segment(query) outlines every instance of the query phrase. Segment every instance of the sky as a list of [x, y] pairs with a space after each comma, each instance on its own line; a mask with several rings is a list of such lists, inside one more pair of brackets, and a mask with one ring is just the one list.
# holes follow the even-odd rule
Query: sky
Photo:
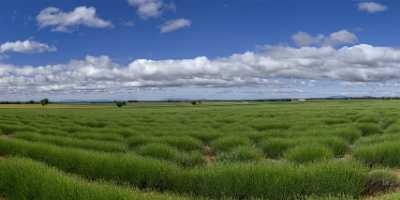
[[299, 98], [341, 96], [400, 96], [400, 28], [400, 0], [377, 0], [373, 1], [347, 0], [324, 1], [318, 0], [96, 0], [2, 0], [0, 4], [0, 100], [37, 100], [45, 97], [55, 100], [111, 100], [222, 99]]

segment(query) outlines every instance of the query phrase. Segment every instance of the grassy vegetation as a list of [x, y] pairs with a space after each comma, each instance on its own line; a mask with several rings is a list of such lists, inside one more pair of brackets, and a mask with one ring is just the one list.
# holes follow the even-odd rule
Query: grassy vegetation
[[382, 142], [370, 145], [361, 145], [356, 148], [355, 149], [353, 154], [355, 158], [366, 163], [366, 164], [373, 165], [382, 165], [392, 167], [396, 167], [400, 166], [400, 160], [399, 156], [400, 152], [400, 142], [396, 141], [384, 141], [386, 142]]
[[[308, 194], [346, 194], [359, 196], [363, 188], [366, 171], [360, 166], [352, 163], [336, 162], [299, 167], [287, 163], [275, 164], [271, 163], [249, 164], [236, 164], [216, 165], [208, 168], [182, 169], [173, 164], [156, 160], [133, 155], [122, 155], [94, 152], [62, 147], [58, 147], [42, 143], [31, 143], [15, 139], [0, 139], [0, 153], [8, 155], [14, 155], [27, 157], [47, 163], [65, 171], [77, 174], [90, 179], [107, 180], [122, 183], [128, 183], [139, 188], [149, 188], [161, 191], [165, 190], [203, 196], [216, 197], [220, 198], [225, 196], [237, 198], [250, 197], [261, 197], [277, 199], [287, 197], [295, 197], [298, 191], [304, 191]], [[296, 183], [298, 189], [292, 188], [293, 192], [286, 191]], [[283, 193], [289, 196], [278, 196]], [[340, 187], [338, 181], [343, 182]], [[314, 180], [310, 179], [314, 175]]]
[[256, 197], [266, 199], [292, 199], [302, 196], [316, 195], [320, 196], [329, 195], [340, 195], [344, 194], [357, 197], [361, 195], [365, 184], [366, 173], [366, 169], [359, 165], [354, 163], [342, 162], [331, 162], [302, 166], [298, 166], [287, 163], [267, 163], [258, 164], [251, 163], [235, 164], [227, 164], [217, 165], [207, 168], [198, 168], [183, 172], [175, 183], [176, 191], [179, 192], [219, 198], [225, 196], [233, 197], [237, 199], [252, 197]]
[[101, 179], [119, 182], [127, 182], [139, 188], [152, 188], [162, 190], [169, 186], [170, 178], [174, 176], [179, 169], [176, 165], [159, 160], [139, 156], [132, 154], [114, 154], [88, 151], [72, 148], [59, 147], [42, 143], [35, 143], [14, 139], [2, 139], [0, 141], [0, 153], [4, 155], [11, 155], [27, 157], [44, 162], [52, 166], [54, 166], [67, 172], [75, 173], [91, 179]]
[[221, 137], [212, 141], [210, 145], [215, 151], [220, 151], [222, 152], [231, 150], [233, 148], [240, 146], [247, 146], [251, 145], [251, 141], [249, 138], [242, 136], [227, 136], [225, 137]]
[[[21, 105], [0, 109], [0, 155], [7, 158], [0, 160], [0, 194], [6, 194], [8, 199], [186, 199], [208, 199], [323, 200], [346, 200], [363, 198], [367, 195], [390, 191], [399, 186], [397, 177], [390, 173], [393, 169], [383, 167], [400, 168], [400, 101], [313, 101], [293, 103], [250, 103], [246, 104], [218, 103], [205, 103], [195, 106], [184, 104], [129, 104], [122, 108], [107, 105], [81, 106], [50, 105], [46, 108]], [[129, 189], [131, 186], [147, 192]], [[394, 199], [400, 195], [393, 194], [390, 198]], [[10, 158], [16, 156], [23, 158]]]
[[81, 178], [74, 176], [70, 176], [58, 170], [28, 159], [14, 158], [9, 158], [5, 161], [0, 161], [0, 191], [5, 194], [7, 199], [12, 200], [21, 200], [25, 199], [36, 200], [119, 200], [167, 200], [190, 199], [188, 198], [165, 194], [160, 194], [148, 192], [142, 192], [125, 187], [118, 187], [109, 183], [99, 182], [100, 183], [89, 182]]
[[285, 157], [287, 160], [299, 163], [313, 162], [317, 161], [321, 161], [325, 160], [332, 159], [334, 156], [333, 152], [325, 146], [321, 145], [307, 144], [309, 145], [301, 145], [291, 149], [290, 150], [286, 152]]
[[85, 140], [80, 139], [72, 138], [61, 136], [43, 135], [35, 133], [23, 132], [14, 135], [15, 138], [36, 142], [40, 142], [58, 145], [61, 146], [75, 147], [85, 149], [95, 150], [109, 152], [124, 152], [128, 151], [128, 147], [125, 143], [108, 141], [103, 141], [88, 139], [83, 139]]

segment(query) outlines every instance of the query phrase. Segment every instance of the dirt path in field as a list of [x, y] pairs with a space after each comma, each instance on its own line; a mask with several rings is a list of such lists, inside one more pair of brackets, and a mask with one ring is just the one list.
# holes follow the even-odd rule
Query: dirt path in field
[[[3, 155], [0, 155], [0, 161], [7, 159], [7, 157]], [[0, 198], [0, 200], [2, 199]], [[1, 197], [1, 196], [0, 197]]]
[[[2, 134], [4, 135], [0, 135], [0, 137], [4, 138], [5, 139], [12, 139], [14, 136], [12, 134], [8, 135], [6, 134]], [[0, 198], [0, 200], [1, 200], [1, 199]]]
[[383, 200], [386, 195], [389, 195], [393, 193], [397, 193], [400, 192], [400, 189], [398, 189], [384, 193], [376, 194], [372, 196], [368, 196], [364, 198], [360, 199], [363, 200]]
[[[370, 196], [368, 196], [362, 199], [363, 200], [382, 200], [385, 195], [389, 195], [393, 193], [399, 193], [400, 191], [400, 187], [397, 187], [390, 191], [384, 193], [380, 193]], [[393, 174], [397, 176], [400, 180], [400, 169], [395, 169], [391, 170]]]
[[203, 148], [203, 154], [205, 161], [206, 159], [207, 165], [212, 165], [215, 161], [216, 157], [214, 153], [211, 148], [207, 145], [206, 144]]
[[394, 173], [400, 180], [400, 169], [395, 169], [391, 171]]
[[7, 138], [13, 138], [13, 134], [3, 134], [2, 137]]

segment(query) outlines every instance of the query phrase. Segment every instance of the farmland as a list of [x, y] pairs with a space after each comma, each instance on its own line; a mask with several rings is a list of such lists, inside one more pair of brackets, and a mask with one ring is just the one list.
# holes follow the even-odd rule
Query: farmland
[[0, 194], [9, 200], [32, 199], [48, 200], [55, 199], [239, 199], [294, 200], [298, 199], [319, 200], [346, 200], [355, 199], [392, 200], [400, 198], [398, 177], [400, 165], [400, 100], [348, 100], [344, 101], [324, 101], [257, 103], [205, 103], [194, 106], [182, 103], [173, 104], [137, 103], [118, 108], [113, 105], [50, 105], [44, 107], [37, 105], [1, 105], [0, 110]]

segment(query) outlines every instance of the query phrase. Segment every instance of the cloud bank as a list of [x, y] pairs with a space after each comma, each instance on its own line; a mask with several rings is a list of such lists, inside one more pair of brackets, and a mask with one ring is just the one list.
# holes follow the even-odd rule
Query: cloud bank
[[382, 4], [381, 4], [374, 2], [362, 2], [358, 4], [358, 8], [361, 12], [362, 11], [370, 13], [374, 13], [386, 11], [388, 8], [388, 7]]
[[58, 92], [77, 93], [85, 93], [89, 91], [103, 92], [123, 89], [128, 91], [137, 88], [146, 88], [153, 87], [158, 88], [198, 86], [215, 88], [222, 87], [239, 87], [271, 84], [276, 79], [298, 79], [310, 82], [322, 80], [339, 81], [353, 84], [375, 82], [381, 82], [400, 79], [400, 49], [389, 47], [381, 47], [364, 44], [359, 45], [347, 46], [336, 48], [328, 46], [310, 47], [269, 46], [259, 52], [247, 52], [219, 58], [212, 59], [205, 57], [199, 57], [191, 59], [152, 60], [142, 59], [135, 60], [127, 65], [121, 65], [114, 62], [107, 56], [88, 56], [82, 60], [73, 60], [68, 63], [63, 64], [40, 66], [18, 66], [6, 64], [0, 64], [0, 92], [7, 93], [13, 92], [26, 93]]
[[35, 53], [52, 52], [57, 51], [57, 48], [53, 46], [49, 46], [48, 44], [42, 43], [35, 41], [29, 40], [21, 41], [17, 40], [19, 41], [10, 42], [6, 42], [0, 45], [0, 53], [16, 52], [17, 53]]
[[299, 32], [293, 35], [292, 38], [296, 45], [301, 46], [310, 46], [314, 45], [321, 46], [337, 46], [349, 44], [354, 44], [358, 42], [358, 37], [353, 33], [346, 30], [339, 30], [341, 31], [334, 32], [327, 36], [320, 34], [313, 36], [311, 34], [304, 32]]
[[38, 24], [40, 28], [51, 27], [53, 31], [64, 32], [70, 32], [72, 28], [80, 26], [85, 26], [95, 28], [108, 28], [113, 27], [113, 24], [109, 21], [99, 18], [96, 14], [96, 10], [94, 7], [90, 7], [80, 6], [81, 7], [76, 7], [73, 11], [69, 12], [64, 12], [58, 8], [53, 7], [49, 7], [44, 9], [40, 12], [36, 18]]
[[186, 27], [190, 27], [192, 24], [192, 22], [190, 20], [181, 18], [182, 19], [177, 19], [168, 21], [163, 24], [160, 28], [161, 33], [165, 33], [175, 31], [179, 29], [181, 29]]

